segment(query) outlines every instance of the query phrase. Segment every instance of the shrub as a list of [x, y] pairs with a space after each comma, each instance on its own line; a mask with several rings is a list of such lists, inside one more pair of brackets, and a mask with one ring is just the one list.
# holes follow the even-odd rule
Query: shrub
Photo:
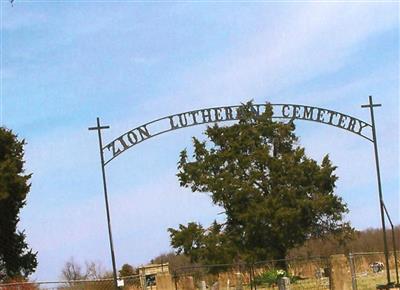
[[269, 286], [272, 286], [277, 284], [279, 279], [283, 277], [287, 277], [290, 279], [291, 283], [295, 283], [298, 279], [298, 277], [296, 276], [291, 275], [287, 273], [283, 270], [272, 269], [267, 271], [266, 271], [258, 275], [254, 278], [254, 284], [256, 285], [260, 285], [265, 284]]

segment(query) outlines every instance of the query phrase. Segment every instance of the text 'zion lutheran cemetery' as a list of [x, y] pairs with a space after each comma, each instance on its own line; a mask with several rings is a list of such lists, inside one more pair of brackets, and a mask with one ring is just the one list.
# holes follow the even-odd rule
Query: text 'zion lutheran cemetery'
[[[106, 162], [107, 163], [126, 150], [140, 143], [145, 140], [169, 131], [196, 125], [218, 122], [239, 120], [238, 111], [239, 106], [226, 106], [222, 107], [210, 108], [175, 114], [145, 124], [128, 131], [105, 146], [103, 149], [107, 157]], [[291, 104], [272, 104], [273, 112], [273, 118], [284, 119], [298, 119], [318, 122], [338, 127], [344, 129], [361, 136], [371, 141], [370, 132], [365, 131], [372, 126], [361, 120], [345, 114], [322, 108], [308, 106]], [[266, 104], [256, 104], [251, 107], [257, 116], [264, 113], [266, 108]]]

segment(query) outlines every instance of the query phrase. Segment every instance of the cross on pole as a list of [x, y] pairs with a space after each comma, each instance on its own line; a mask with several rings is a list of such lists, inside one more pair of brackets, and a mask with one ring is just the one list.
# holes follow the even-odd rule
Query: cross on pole
[[100, 130], [103, 129], [108, 129], [111, 127], [109, 126], [100, 126], [100, 120], [97, 116], [97, 126], [95, 127], [89, 127], [88, 130], [98, 130], [100, 134]]
[[376, 132], [374, 116], [374, 107], [379, 107], [383, 105], [379, 104], [374, 104], [371, 96], [369, 96], [369, 104], [363, 105], [360, 107], [370, 109], [373, 140], [375, 155], [375, 159], [377, 175], [378, 186], [380, 206], [381, 216], [382, 229], [383, 233], [384, 249], [387, 277], [387, 285], [391, 284], [390, 283], [390, 272], [387, 241], [385, 222], [384, 207], [382, 189], [379, 162], [378, 150]]
[[114, 285], [115, 289], [118, 289], [117, 280], [117, 276], [115, 258], [113, 243], [111, 227], [111, 223], [109, 207], [107, 189], [105, 171], [104, 158], [102, 141], [101, 130], [111, 128], [108, 126], [101, 126], [99, 117], [97, 117], [97, 126], [95, 127], [89, 127], [88, 130], [96, 130], [98, 131], [98, 135], [100, 155], [102, 172], [103, 184], [104, 193], [106, 209], [108, 227], [109, 239], [111, 255], [113, 270]]
[[380, 107], [383, 105], [379, 104], [374, 104], [372, 100], [372, 96], [369, 96], [369, 104], [363, 105], [361, 105], [362, 108], [366, 108], [368, 107], [372, 109], [374, 107]]

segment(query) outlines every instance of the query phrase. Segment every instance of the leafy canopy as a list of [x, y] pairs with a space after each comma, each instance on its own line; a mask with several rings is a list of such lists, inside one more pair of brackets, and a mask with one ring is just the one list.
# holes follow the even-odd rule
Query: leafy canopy
[[194, 192], [211, 192], [212, 202], [225, 210], [226, 221], [223, 225], [216, 222], [208, 229], [204, 229], [200, 224], [190, 223], [186, 226], [180, 224], [179, 229], [169, 229], [171, 237], [171, 244], [179, 253], [183, 253], [191, 257], [192, 261], [205, 263], [228, 262], [235, 260], [245, 260], [249, 261], [285, 258], [288, 250], [302, 244], [311, 237], [320, 237], [330, 233], [338, 234], [351, 229], [348, 223], [342, 221], [343, 215], [348, 211], [346, 205], [339, 196], [334, 194], [335, 184], [338, 178], [334, 173], [335, 169], [327, 154], [320, 163], [305, 155], [305, 149], [298, 145], [298, 139], [294, 133], [295, 127], [292, 122], [286, 123], [272, 121], [272, 107], [267, 104], [265, 112], [258, 114], [250, 101], [237, 110], [239, 122], [231, 126], [221, 127], [216, 124], [205, 131], [208, 140], [204, 141], [193, 138], [193, 153], [190, 159], [186, 149], [181, 152], [178, 164], [178, 176], [181, 186], [190, 188]]
[[0, 229], [0, 282], [13, 279], [25, 278], [34, 272], [37, 265], [36, 254], [28, 246], [25, 240], [25, 232], [17, 230], [17, 225], [19, 221], [19, 214], [20, 210], [26, 203], [26, 198], [30, 188], [29, 180], [32, 174], [25, 174], [23, 166], [24, 164], [23, 157], [24, 153], [23, 148], [25, 141], [19, 141], [16, 135], [10, 130], [0, 127]]
[[125, 277], [132, 276], [137, 274], [137, 272], [133, 267], [132, 265], [126, 263], [125, 265], [124, 263], [119, 271], [119, 276], [121, 277]]

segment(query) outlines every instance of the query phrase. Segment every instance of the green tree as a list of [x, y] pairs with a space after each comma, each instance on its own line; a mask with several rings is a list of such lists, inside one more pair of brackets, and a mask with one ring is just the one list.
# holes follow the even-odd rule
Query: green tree
[[124, 279], [124, 285], [127, 287], [137, 288], [141, 288], [141, 284], [140, 280], [138, 276], [139, 272], [139, 270], [134, 268], [132, 265], [125, 263], [121, 268], [119, 271], [119, 277]]
[[25, 140], [19, 141], [14, 133], [10, 130], [1, 127], [0, 130], [0, 228], [0, 281], [22, 278], [26, 278], [36, 269], [37, 263], [36, 254], [28, 246], [25, 240], [25, 232], [16, 230], [19, 220], [20, 209], [26, 204], [26, 198], [30, 188], [29, 180], [32, 174], [25, 174], [23, 157], [24, 153], [23, 147], [25, 144]]
[[251, 261], [271, 259], [285, 259], [289, 249], [299, 246], [312, 237], [320, 237], [330, 233], [337, 234], [352, 230], [349, 224], [343, 221], [343, 216], [348, 210], [346, 204], [334, 192], [337, 177], [334, 173], [335, 169], [327, 155], [320, 164], [305, 155], [305, 149], [298, 145], [298, 139], [294, 133], [295, 127], [293, 123], [273, 122], [272, 117], [272, 107], [267, 104], [265, 112], [257, 113], [250, 101], [237, 110], [239, 122], [231, 126], [221, 127], [216, 124], [206, 129], [207, 142], [193, 138], [193, 151], [192, 160], [188, 158], [187, 149], [181, 152], [178, 164], [178, 176], [181, 186], [190, 187], [193, 192], [211, 192], [212, 202], [225, 210], [226, 220], [224, 224], [218, 225], [215, 221], [211, 228], [205, 230], [201, 225], [191, 223], [187, 226], [180, 225], [179, 229], [169, 229], [171, 237], [171, 245], [178, 251], [190, 256], [193, 261], [208, 263], [223, 262], [239, 260]]
[[232, 248], [226, 234], [222, 231], [223, 226], [214, 221], [212, 225], [208, 229], [204, 229], [202, 225], [197, 223], [191, 222], [186, 226], [180, 225], [178, 230], [169, 229], [172, 238], [171, 243], [172, 246], [177, 249], [177, 254], [185, 253], [190, 259], [191, 263], [205, 262], [208, 264], [232, 263], [232, 257], [236, 254], [232, 250]]
[[132, 276], [138, 274], [138, 273], [134, 268], [132, 265], [125, 263], [127, 264], [123, 264], [123, 265], [119, 271], [119, 276], [122, 277]]

